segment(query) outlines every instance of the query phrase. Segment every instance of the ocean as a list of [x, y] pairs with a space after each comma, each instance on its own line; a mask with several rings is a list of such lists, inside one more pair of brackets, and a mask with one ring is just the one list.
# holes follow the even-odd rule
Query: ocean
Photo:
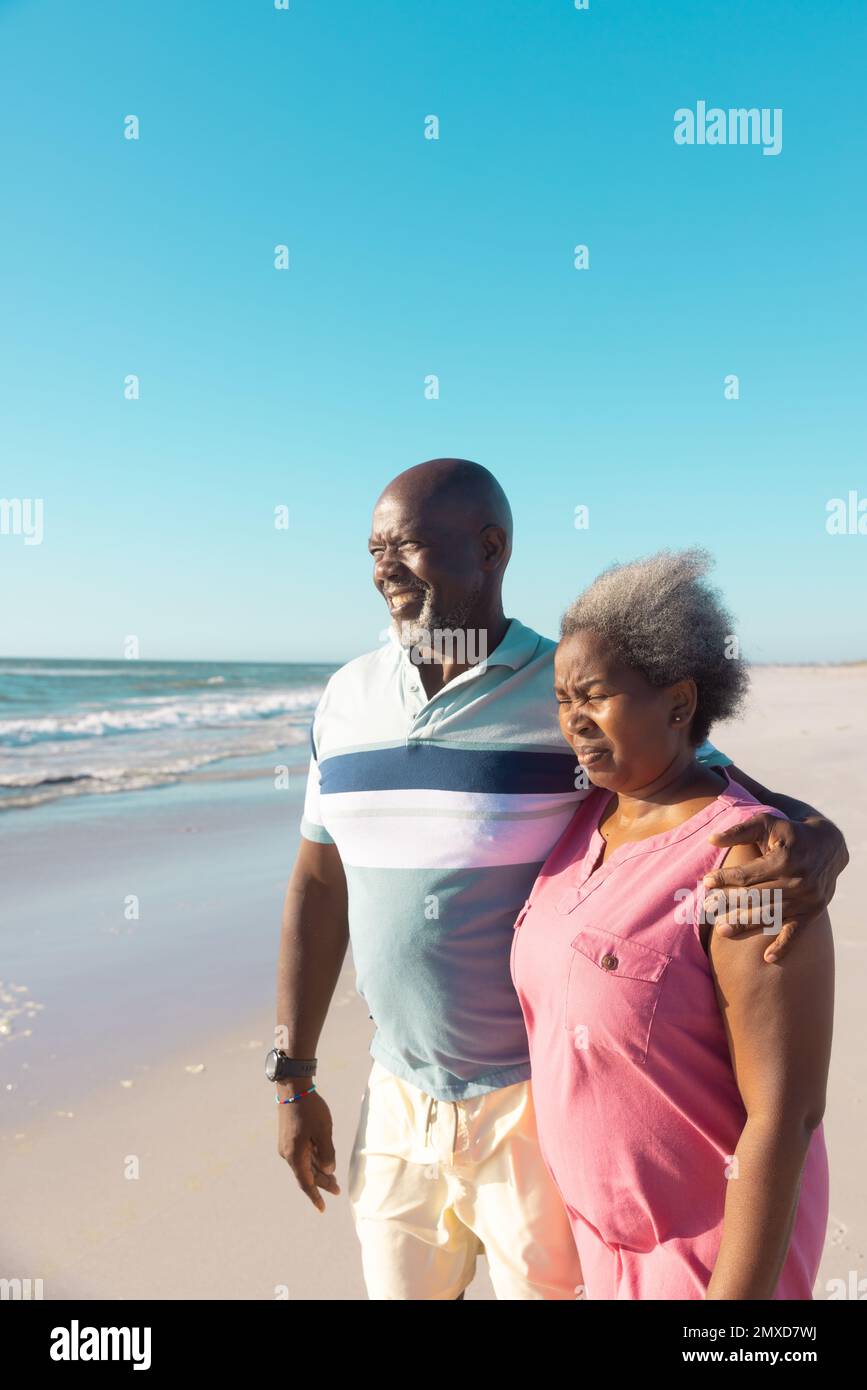
[[261, 759], [275, 750], [298, 747], [299, 761], [306, 761], [310, 719], [334, 664], [4, 659], [0, 663], [0, 810], [24, 809], [60, 798], [138, 791], [178, 782], [225, 760]]

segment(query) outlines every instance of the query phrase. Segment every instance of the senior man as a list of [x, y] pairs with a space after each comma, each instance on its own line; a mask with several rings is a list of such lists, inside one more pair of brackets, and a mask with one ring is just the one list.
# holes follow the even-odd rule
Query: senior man
[[[492, 474], [470, 461], [438, 458], [409, 469], [390, 482], [376, 504], [369, 543], [375, 582], [393, 618], [392, 640], [332, 675], [316, 711], [301, 845], [287, 892], [278, 970], [278, 1049], [269, 1054], [268, 1070], [280, 1100], [278, 1148], [310, 1202], [324, 1211], [323, 1192], [338, 1194], [330, 1110], [314, 1082], [318, 1041], [350, 938], [359, 987], [376, 1027], [370, 1050], [374, 1058], [349, 1164], [349, 1191], [369, 1298], [380, 1300], [454, 1300], [462, 1297], [483, 1251], [498, 1300], [573, 1300], [580, 1296], [581, 1272], [565, 1209], [537, 1145], [525, 1025], [509, 972], [512, 927], [540, 868], [586, 792], [560, 734], [552, 681], [555, 643], [504, 614], [500, 589], [511, 549], [512, 521], [508, 500]], [[716, 842], [755, 841], [764, 854], [750, 866], [718, 874], [721, 884], [782, 888], [784, 929], [771, 942], [777, 954], [788, 949], [795, 928], [825, 907], [847, 857], [840, 832], [811, 808], [766, 790], [734, 767], [736, 780], [794, 820], [761, 817]], [[707, 763], [732, 763], [708, 743], [698, 753]]]

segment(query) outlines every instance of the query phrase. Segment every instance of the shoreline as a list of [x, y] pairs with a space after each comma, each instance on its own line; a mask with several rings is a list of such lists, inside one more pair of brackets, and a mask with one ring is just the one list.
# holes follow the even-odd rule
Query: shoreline
[[[3, 926], [3, 999], [0, 1003], [0, 1126], [4, 1129], [50, 1104], [71, 1107], [135, 1059], [157, 1061], [169, 1051], [221, 1028], [224, 1021], [272, 1000], [283, 896], [297, 846], [304, 779], [281, 791], [260, 778], [207, 788], [161, 788], [144, 798], [135, 793], [51, 803], [20, 818], [0, 845], [0, 867], [8, 900], [17, 906]], [[26, 999], [36, 1006], [32, 1019], [14, 1012]]]

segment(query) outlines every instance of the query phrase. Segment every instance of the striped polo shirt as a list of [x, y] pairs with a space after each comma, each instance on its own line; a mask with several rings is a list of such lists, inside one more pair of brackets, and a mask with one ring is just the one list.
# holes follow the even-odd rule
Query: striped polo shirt
[[[530, 1078], [526, 1028], [509, 969], [513, 924], [542, 865], [587, 791], [576, 785], [577, 763], [560, 732], [553, 674], [555, 643], [513, 619], [497, 649], [428, 698], [416, 667], [392, 630], [382, 648], [349, 662], [330, 678], [312, 720], [312, 750], [301, 832], [306, 839], [337, 845], [347, 879], [350, 935], [359, 993], [366, 999], [376, 1029], [369, 1051], [386, 1069], [440, 1100], [464, 1099]], [[708, 761], [729, 762], [708, 744], [699, 753]]]

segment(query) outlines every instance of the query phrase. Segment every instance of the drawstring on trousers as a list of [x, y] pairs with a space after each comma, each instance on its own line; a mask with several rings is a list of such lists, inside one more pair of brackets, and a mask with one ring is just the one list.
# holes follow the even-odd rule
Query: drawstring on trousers
[[[430, 1142], [438, 1109], [438, 1100], [431, 1095], [428, 1105], [424, 1135], [424, 1144], [426, 1148]], [[454, 1108], [455, 1121], [451, 1157], [454, 1162], [458, 1135], [459, 1117], [458, 1102], [450, 1102]]]

